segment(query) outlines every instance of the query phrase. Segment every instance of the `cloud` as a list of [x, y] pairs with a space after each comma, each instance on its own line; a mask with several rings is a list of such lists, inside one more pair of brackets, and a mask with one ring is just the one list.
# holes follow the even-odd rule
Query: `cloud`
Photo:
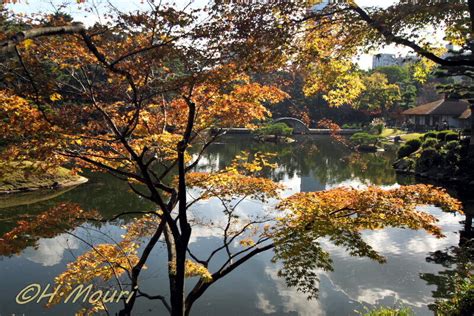
[[53, 266], [60, 263], [63, 258], [65, 251], [69, 249], [79, 249], [79, 244], [78, 240], [69, 236], [69, 235], [64, 234], [48, 239], [40, 239], [37, 248], [30, 247], [24, 250], [23, 257], [33, 262], [41, 264], [43, 266]]
[[308, 302], [306, 295], [298, 292], [296, 288], [287, 286], [286, 281], [282, 278], [278, 277], [277, 273], [278, 269], [275, 267], [266, 266], [265, 273], [274, 281], [276, 290], [282, 301], [281, 305], [282, 304], [286, 313], [295, 312], [301, 316], [322, 316], [327, 315], [323, 309], [319, 300], [309, 300]]
[[258, 292], [257, 295], [257, 308], [263, 312], [265, 314], [271, 314], [276, 312], [277, 311], [275, 306], [272, 304], [270, 302], [266, 297], [264, 293], [260, 292]]

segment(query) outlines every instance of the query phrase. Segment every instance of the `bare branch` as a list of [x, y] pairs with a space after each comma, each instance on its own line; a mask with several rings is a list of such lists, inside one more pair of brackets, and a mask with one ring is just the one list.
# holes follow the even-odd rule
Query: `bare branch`
[[470, 66], [474, 66], [474, 60], [469, 57], [465, 59], [452, 60], [450, 59], [444, 59], [438, 56], [415, 43], [414, 42], [402, 37], [395, 34], [381, 23], [374, 19], [363, 9], [353, 2], [350, 3], [350, 8], [359, 15], [361, 19], [365, 21], [369, 26], [373, 28], [381, 34], [382, 34], [388, 43], [393, 43], [405, 46], [411, 48], [418, 54], [426, 58], [431, 60], [436, 63], [443, 66], [460, 66], [465, 65]]
[[68, 26], [50, 27], [46, 27], [36, 28], [29, 30], [24, 31], [17, 33], [7, 40], [0, 42], [0, 55], [6, 55], [7, 53], [14, 52], [17, 45], [26, 40], [40, 37], [61, 35], [66, 34], [76, 34], [85, 31], [85, 28], [83, 24], [78, 22], [74, 22], [73, 24]]

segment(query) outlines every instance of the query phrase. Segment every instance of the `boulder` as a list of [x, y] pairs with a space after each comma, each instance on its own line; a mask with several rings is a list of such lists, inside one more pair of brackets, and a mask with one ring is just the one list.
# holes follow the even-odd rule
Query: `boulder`
[[413, 169], [414, 162], [411, 158], [405, 157], [394, 162], [393, 166], [397, 172], [411, 172]]

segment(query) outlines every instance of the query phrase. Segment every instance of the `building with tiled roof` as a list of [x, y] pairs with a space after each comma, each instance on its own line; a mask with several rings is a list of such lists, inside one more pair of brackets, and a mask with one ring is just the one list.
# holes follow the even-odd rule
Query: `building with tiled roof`
[[407, 123], [414, 125], [418, 129], [436, 129], [437, 127], [442, 128], [446, 125], [450, 128], [467, 128], [470, 124], [471, 111], [469, 108], [469, 103], [465, 100], [453, 98], [445, 98], [432, 102], [420, 105], [416, 107], [406, 110], [402, 113], [406, 119]]

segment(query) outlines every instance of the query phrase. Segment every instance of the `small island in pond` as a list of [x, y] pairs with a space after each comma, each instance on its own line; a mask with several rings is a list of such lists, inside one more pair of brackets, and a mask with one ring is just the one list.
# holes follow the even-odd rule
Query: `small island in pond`
[[75, 186], [87, 182], [87, 178], [78, 175], [65, 168], [60, 167], [44, 170], [38, 165], [40, 164], [27, 161], [20, 162], [8, 162], [8, 172], [5, 171], [0, 174], [0, 194], [4, 194], [25, 192], [43, 189], [57, 189]]

